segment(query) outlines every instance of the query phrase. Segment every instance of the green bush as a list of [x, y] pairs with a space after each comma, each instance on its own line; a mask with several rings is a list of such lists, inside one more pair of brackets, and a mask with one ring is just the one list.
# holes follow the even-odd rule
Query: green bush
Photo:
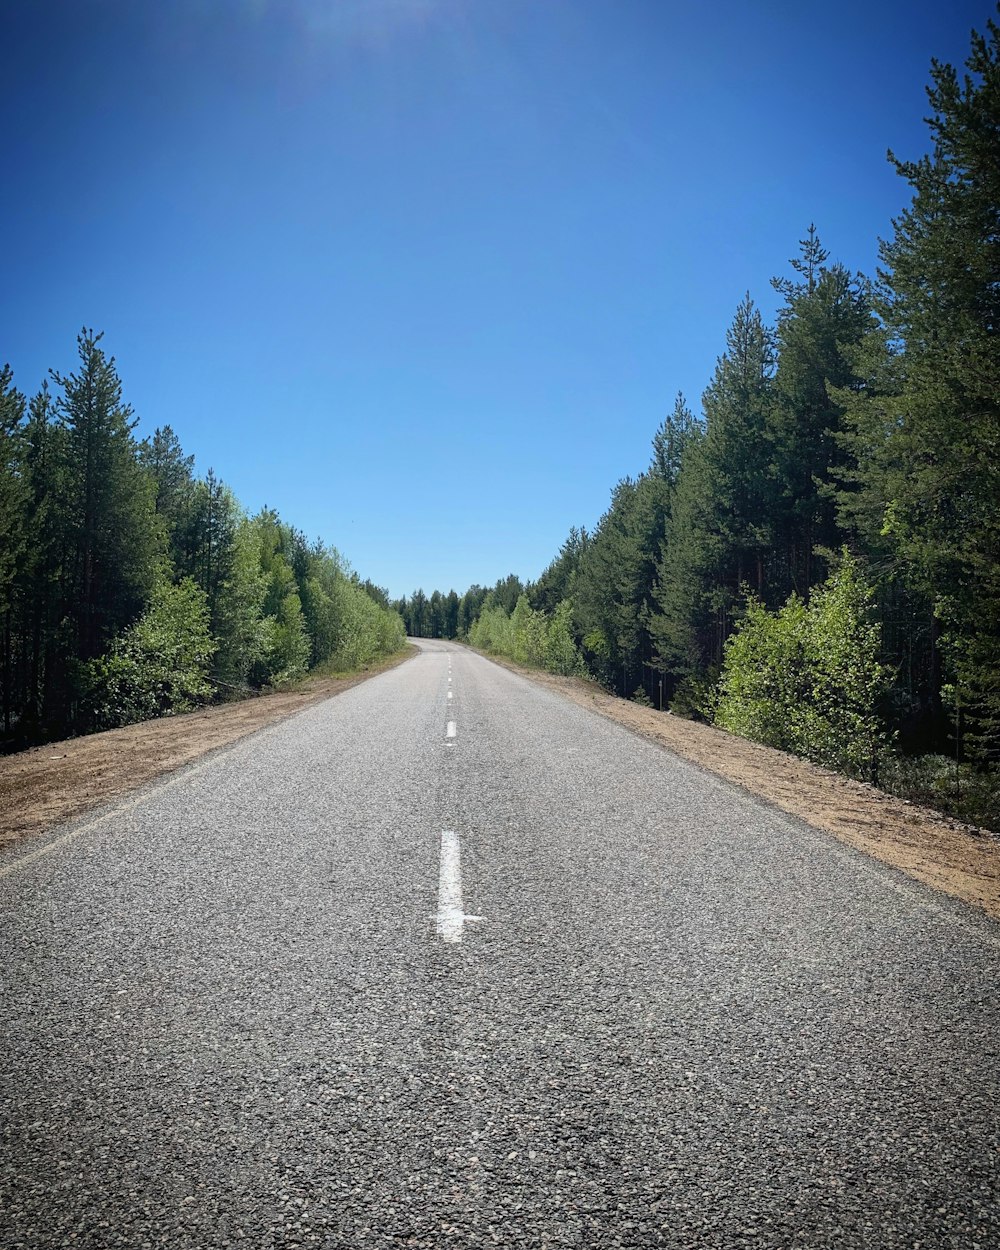
[[880, 660], [880, 632], [873, 619], [872, 594], [856, 561], [845, 550], [839, 567], [806, 604], [794, 594], [778, 612], [770, 613], [753, 595], [748, 596], [745, 614], [725, 650], [714, 723], [740, 735], [801, 756], [850, 775], [875, 781], [889, 741], [878, 710], [885, 696], [889, 673]]
[[156, 585], [144, 615], [115, 640], [106, 654], [85, 666], [83, 704], [85, 718], [94, 729], [105, 729], [192, 709], [212, 696], [213, 688], [208, 676], [208, 664], [217, 647], [209, 631], [209, 613], [205, 593], [188, 577], [176, 585], [163, 580]]
[[521, 594], [510, 617], [502, 606], [486, 603], [469, 631], [468, 638], [471, 645], [490, 654], [504, 656], [526, 666], [540, 668], [563, 675], [582, 674], [586, 672], [572, 634], [572, 604], [568, 601], [561, 602], [552, 616], [531, 608], [526, 596]]

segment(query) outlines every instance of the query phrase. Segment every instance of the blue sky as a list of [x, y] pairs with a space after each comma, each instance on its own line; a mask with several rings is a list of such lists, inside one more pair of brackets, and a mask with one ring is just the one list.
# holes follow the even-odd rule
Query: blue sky
[[267, 503], [308, 534], [338, 546], [359, 572], [398, 594], [538, 575], [574, 524], [595, 525], [617, 479], [647, 466], [650, 439], [680, 389], [697, 409], [736, 305], [746, 289], [772, 314], [771, 276], [785, 270], [811, 220], [835, 259], [871, 273], [878, 241], [909, 197], [884, 155], [917, 156], [928, 149], [925, 88], [931, 56], [959, 63], [995, 8], [989, 3], [671, 3], [666, 0], [69, 0], [0, 0], [3, 260], [0, 347], [20, 389], [33, 393], [50, 367], [72, 369], [80, 326], [103, 329], [144, 434], [170, 423], [202, 473], [212, 465], [251, 512]]

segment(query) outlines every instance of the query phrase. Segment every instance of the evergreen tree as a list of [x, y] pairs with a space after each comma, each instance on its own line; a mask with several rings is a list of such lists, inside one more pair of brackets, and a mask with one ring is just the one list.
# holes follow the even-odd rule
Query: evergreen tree
[[64, 602], [63, 584], [71, 537], [62, 521], [68, 472], [65, 430], [53, 420], [53, 399], [45, 383], [31, 401], [24, 431], [24, 469], [27, 494], [25, 518], [26, 543], [19, 569], [17, 592], [18, 607], [17, 686], [14, 701], [19, 721], [17, 740], [25, 743], [43, 735], [46, 725], [57, 731], [64, 721], [66, 711], [59, 679], [66, 670], [66, 644], [63, 614]]
[[982, 760], [1000, 759], [1000, 459], [996, 450], [1000, 421], [1000, 165], [996, 157], [1000, 117], [1000, 28], [990, 21], [986, 35], [974, 34], [964, 76], [949, 65], [933, 62], [929, 90], [933, 152], [914, 162], [889, 157], [914, 191], [910, 206], [894, 222], [894, 238], [882, 244], [876, 308], [885, 329], [871, 336], [863, 360], [870, 384], [845, 397], [852, 464], [842, 476], [841, 516], [864, 532], [911, 590], [933, 606], [934, 649], [950, 683], [950, 708], [960, 734], [966, 721], [970, 745]]
[[718, 639], [710, 596], [713, 572], [719, 562], [721, 540], [711, 526], [712, 487], [703, 434], [698, 433], [687, 444], [672, 501], [653, 587], [653, 607], [648, 622], [656, 667], [672, 678], [690, 677], [709, 667], [717, 653]]
[[122, 402], [122, 389], [113, 358], [108, 358], [99, 346], [102, 336], [85, 329], [78, 337], [80, 371], [69, 375], [51, 374], [63, 392], [56, 402], [56, 414], [67, 435], [66, 507], [62, 519], [71, 537], [72, 550], [66, 571], [64, 611], [69, 624], [73, 656], [84, 662], [96, 657], [115, 634], [139, 616], [153, 589], [165, 552], [164, 529], [156, 516], [153, 484], [139, 462], [133, 431], [136, 423], [131, 409]]
[[16, 629], [15, 620], [15, 587], [17, 571], [25, 550], [25, 512], [27, 497], [23, 460], [24, 452], [22, 424], [25, 411], [25, 397], [13, 387], [13, 370], [6, 364], [0, 371], [0, 649], [0, 711], [5, 735], [10, 732], [15, 710], [13, 685], [15, 664]]
[[700, 430], [700, 424], [690, 410], [682, 393], [678, 391], [673, 410], [657, 430], [653, 440], [653, 455], [649, 471], [656, 474], [672, 488], [677, 485], [686, 446]]
[[649, 624], [658, 666], [668, 673], [687, 675], [718, 666], [745, 583], [763, 592], [767, 563], [773, 539], [774, 493], [769, 437], [772, 408], [773, 338], [748, 294], [738, 307], [727, 337], [727, 351], [719, 358], [712, 381], [703, 397], [705, 424], [703, 436], [688, 430], [657, 569]]
[[440, 591], [434, 590], [431, 595], [428, 602], [428, 636], [432, 638], [441, 638], [443, 634], [443, 597]]
[[[193, 483], [185, 510], [183, 554], [178, 563], [178, 571], [192, 577], [206, 594], [214, 629], [217, 625], [220, 592], [230, 573], [235, 532], [240, 520], [240, 507], [234, 496], [210, 467], [204, 479]], [[290, 564], [292, 544], [286, 528], [279, 526], [276, 532], [283, 552], [287, 551]]]
[[482, 608], [483, 603], [487, 595], [486, 588], [474, 583], [459, 600], [458, 623], [458, 637], [467, 637]]
[[156, 428], [152, 437], [141, 441], [138, 449], [140, 462], [152, 478], [155, 485], [155, 508], [165, 525], [173, 564], [178, 568], [187, 564], [183, 545], [190, 522], [190, 515], [194, 502], [195, 487], [193, 473], [194, 455], [185, 456], [178, 439], [171, 426]]
[[647, 679], [647, 670], [653, 658], [648, 628], [656, 569], [669, 503], [671, 486], [660, 475], [646, 472], [637, 479], [623, 479], [614, 490], [610, 506], [582, 552], [574, 585], [574, 611], [588, 660], [601, 680], [614, 687], [623, 695], [631, 693], [637, 682]]
[[407, 626], [408, 633], [413, 637], [430, 637], [429, 609], [427, 599], [422, 589], [416, 589], [410, 598]]
[[454, 640], [458, 635], [459, 598], [455, 590], [451, 589], [443, 602], [443, 637]]
[[814, 567], [818, 552], [835, 550], [843, 537], [837, 523], [832, 485], [844, 456], [838, 436], [843, 428], [843, 406], [835, 390], [856, 384], [853, 362], [856, 350], [872, 325], [868, 284], [839, 265], [827, 266], [828, 254], [821, 245], [814, 225], [801, 243], [801, 257], [790, 262], [799, 280], [775, 278], [773, 284], [786, 300], [778, 316], [777, 340], [778, 360], [769, 419], [769, 433], [776, 485], [774, 542], [780, 570], [778, 593], [794, 588], [804, 595], [823, 576], [825, 564]]
[[586, 529], [573, 526], [561, 547], [558, 554], [528, 591], [532, 607], [547, 613], [553, 613], [560, 603], [573, 596], [581, 561], [589, 539]]

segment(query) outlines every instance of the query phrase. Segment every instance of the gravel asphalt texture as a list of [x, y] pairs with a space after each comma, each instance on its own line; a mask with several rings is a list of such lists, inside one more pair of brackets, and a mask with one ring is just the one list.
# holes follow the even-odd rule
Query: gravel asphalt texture
[[[1000, 928], [564, 699], [453, 644], [423, 641], [417, 658], [223, 751], [103, 813], [11, 851], [0, 863], [0, 1246], [7, 1248], [280, 1247], [820, 1247], [997, 1248], [1000, 1234]], [[460, 834], [465, 911], [484, 917], [449, 945], [435, 931], [441, 830]]]

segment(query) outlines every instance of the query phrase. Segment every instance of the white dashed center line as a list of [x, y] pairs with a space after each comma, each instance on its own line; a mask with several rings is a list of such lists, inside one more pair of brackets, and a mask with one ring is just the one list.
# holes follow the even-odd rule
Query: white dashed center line
[[454, 738], [456, 735], [456, 722], [452, 721], [447, 722], [446, 737], [449, 738]]
[[463, 907], [459, 835], [451, 830], [444, 830], [441, 835], [440, 868], [438, 910], [436, 918], [437, 935], [446, 943], [458, 943], [462, 941], [462, 934], [465, 921], [481, 921], [482, 917], [465, 915]]

